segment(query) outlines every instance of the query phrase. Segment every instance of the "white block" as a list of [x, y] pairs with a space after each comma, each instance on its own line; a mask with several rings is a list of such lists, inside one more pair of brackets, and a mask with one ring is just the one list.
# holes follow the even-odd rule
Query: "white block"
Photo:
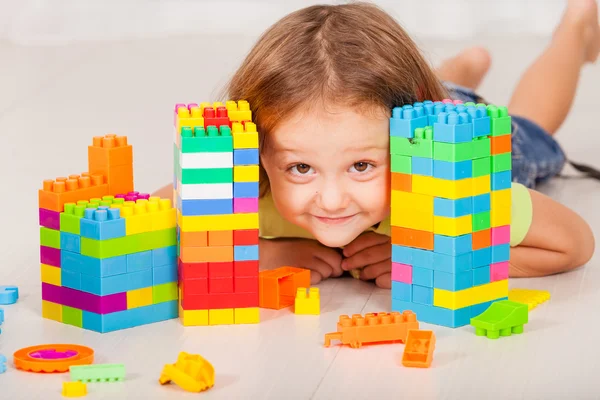
[[179, 162], [182, 169], [201, 169], [224, 168], [233, 168], [233, 152], [207, 152], [205, 153], [179, 153]]
[[182, 200], [197, 199], [229, 199], [233, 198], [233, 183], [205, 184], [182, 184], [179, 180], [177, 183], [177, 192]]

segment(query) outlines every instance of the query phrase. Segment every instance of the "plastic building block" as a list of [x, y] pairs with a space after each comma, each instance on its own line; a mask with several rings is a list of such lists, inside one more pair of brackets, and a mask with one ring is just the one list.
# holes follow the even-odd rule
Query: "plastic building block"
[[109, 186], [105, 183], [105, 179], [103, 175], [91, 175], [85, 172], [82, 176], [76, 175], [72, 175], [68, 178], [64, 177], [57, 178], [56, 180], [44, 180], [42, 189], [38, 191], [38, 195], [39, 207], [48, 210], [62, 213], [65, 203], [73, 203], [81, 199], [101, 197], [109, 193]]
[[260, 313], [258, 307], [251, 307], [247, 308], [234, 308], [234, 324], [252, 324], [259, 323], [260, 319]]
[[281, 267], [275, 270], [261, 271], [259, 274], [259, 303], [261, 308], [281, 309], [290, 306], [294, 304], [296, 295], [298, 288], [310, 286], [310, 270], [292, 267]]
[[[0, 327], [4, 321], [4, 311], [1, 307], [0, 310]], [[0, 335], [2, 331], [1, 330], [0, 328]]]
[[209, 362], [199, 355], [192, 355], [181, 351], [175, 364], [169, 364], [165, 365], [159, 379], [159, 383], [162, 385], [172, 382], [184, 390], [190, 392], [201, 392], [210, 388], [214, 385], [215, 373], [214, 368]]
[[44, 372], [48, 373], [68, 371], [71, 366], [78, 365], [85, 365], [93, 363], [94, 355], [94, 351], [90, 348], [84, 346], [68, 344], [49, 344], [45, 345], [40, 345], [24, 348], [19, 350], [14, 353], [14, 364], [17, 369], [34, 372]]
[[133, 190], [133, 153], [132, 146], [127, 144], [127, 136], [118, 136], [110, 133], [109, 135], [94, 137], [92, 145], [88, 147], [88, 169], [91, 174], [100, 174], [106, 176], [109, 188], [108, 192], [113, 194], [121, 192], [127, 192]]
[[126, 223], [125, 219], [121, 218], [119, 209], [104, 207], [99, 207], [99, 209], [93, 209], [89, 208], [85, 210], [83, 218], [80, 221], [80, 233], [81, 237], [85, 237], [97, 240], [105, 240], [126, 236]]
[[329, 347], [332, 340], [338, 340], [344, 345], [348, 344], [353, 348], [359, 348], [364, 343], [393, 342], [395, 341], [406, 342], [407, 334], [410, 329], [419, 329], [419, 324], [415, 314], [411, 311], [406, 311], [402, 313], [397, 312], [385, 313], [369, 313], [364, 316], [356, 314], [351, 317], [347, 315], [340, 315], [337, 327], [337, 332], [333, 333], [329, 333], [325, 335], [325, 347]]
[[421, 107], [403, 106], [405, 107], [395, 107], [392, 111], [392, 116], [390, 119], [390, 133], [391, 137], [398, 136], [405, 138], [413, 138], [415, 130], [418, 128], [425, 128], [428, 124], [428, 118], [425, 114], [425, 110]]
[[[510, 301], [527, 304], [529, 310], [531, 310], [550, 299], [550, 292], [541, 290], [519, 289], [510, 289], [508, 296]], [[1, 317], [0, 320], [1, 323]]]
[[235, 214], [215, 215], [193, 216], [178, 216], [178, 225], [183, 232], [194, 231], [229, 230], [239, 230], [258, 229], [259, 225], [258, 213], [249, 213], [247, 214]]
[[436, 338], [434, 332], [429, 330], [409, 330], [407, 337], [402, 359], [402, 364], [407, 367], [429, 368], [432, 362], [436, 342]]
[[434, 294], [433, 305], [454, 310], [481, 303], [498, 299], [507, 295], [508, 291], [508, 280], [502, 280], [483, 285], [477, 286], [463, 290], [457, 291], [451, 291], [440, 289], [434, 289]]
[[227, 101], [225, 105], [228, 112], [228, 116], [231, 121], [239, 122], [244, 121], [250, 121], [252, 118], [252, 114], [248, 101], [241, 100], [236, 103], [235, 101]]
[[63, 382], [62, 396], [72, 398], [77, 397], [82, 397], [87, 395], [87, 384], [80, 382]]
[[176, 318], [178, 317], [178, 308], [177, 301], [174, 300], [137, 308], [104, 314], [100, 314], [83, 310], [83, 328], [89, 330], [104, 333], [130, 328], [142, 325], [149, 324]]
[[471, 319], [471, 325], [475, 327], [477, 336], [486, 336], [490, 339], [496, 339], [502, 336], [509, 336], [513, 333], [518, 334], [523, 333], [523, 327], [528, 321], [528, 305], [507, 300], [495, 302], [485, 311], [480, 315]]
[[295, 301], [295, 306], [294, 310], [295, 314], [300, 315], [320, 315], [320, 295], [319, 288], [308, 288], [308, 294], [307, 292], [307, 288], [301, 287], [297, 289]]
[[125, 368], [124, 364], [93, 364], [95, 365], [71, 366], [69, 370], [70, 372], [70, 377], [72, 381], [89, 382], [108, 382], [123, 381], [125, 378]]
[[0, 374], [6, 372], [7, 368], [6, 364], [7, 360], [5, 356], [1, 354], [0, 355]]
[[0, 305], [7, 305], [16, 303], [19, 297], [19, 292], [17, 286], [0, 286]]

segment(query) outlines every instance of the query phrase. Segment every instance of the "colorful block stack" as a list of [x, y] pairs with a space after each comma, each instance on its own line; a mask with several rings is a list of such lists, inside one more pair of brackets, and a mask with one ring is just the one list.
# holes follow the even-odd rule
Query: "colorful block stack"
[[180, 316], [184, 325], [209, 325], [259, 323], [258, 241], [258, 212], [259, 174], [258, 135], [255, 124], [251, 122], [251, 113], [248, 102], [243, 101], [225, 103], [178, 104], [175, 108], [174, 181], [174, 197], [177, 207]]
[[434, 103], [430, 101], [394, 108], [390, 121], [392, 260], [392, 311], [413, 310], [420, 321], [451, 327], [467, 325], [471, 318], [482, 313], [494, 301], [507, 298], [511, 207], [511, 120], [505, 107], [487, 106], [480, 104], [446, 101]]
[[[42, 294], [42, 316], [50, 319], [102, 333], [160, 321], [177, 317], [176, 211], [169, 199], [161, 199], [133, 192], [133, 165], [132, 148], [125, 137], [109, 135], [95, 138], [88, 150], [88, 165], [90, 173], [44, 181], [43, 189], [39, 191], [39, 205]], [[126, 194], [118, 194], [122, 189]]]

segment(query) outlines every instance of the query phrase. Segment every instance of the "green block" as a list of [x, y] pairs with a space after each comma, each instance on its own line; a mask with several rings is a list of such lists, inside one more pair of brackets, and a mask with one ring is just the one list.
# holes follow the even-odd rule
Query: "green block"
[[484, 158], [480, 158], [472, 160], [472, 174], [474, 178], [483, 176], [490, 175], [491, 171], [491, 167], [490, 163], [491, 163], [490, 157], [486, 157]]
[[513, 333], [518, 334], [523, 333], [524, 329], [524, 325], [528, 322], [528, 305], [507, 300], [501, 300], [491, 304], [488, 309], [478, 316], [471, 319], [470, 323], [475, 329], [476, 336], [486, 336], [491, 339], [496, 339], [502, 336], [509, 336]]
[[473, 149], [473, 159], [476, 159], [485, 157], [489, 157], [491, 154], [491, 140], [486, 137], [480, 137], [472, 141]]
[[489, 229], [491, 226], [490, 212], [488, 211], [487, 211], [475, 214], [472, 215], [472, 228], [473, 232], [481, 231], [482, 230]]
[[85, 212], [86, 207], [90, 205], [88, 201], [79, 201], [77, 205], [70, 203], [65, 204], [64, 209], [66, 210], [60, 214], [60, 229], [62, 232], [66, 232], [78, 235], [80, 234], [80, 220], [83, 216]]
[[57, 249], [60, 249], [60, 231], [55, 230], [44, 227], [40, 227], [40, 245]]
[[459, 143], [452, 143], [434, 142], [433, 147], [433, 159], [438, 160], [452, 162], [464, 161], [473, 159], [473, 142]]
[[491, 136], [500, 136], [508, 134], [511, 134], [511, 118], [508, 114], [508, 111], [506, 107], [497, 107], [493, 105], [489, 105], [487, 108], [487, 113], [491, 120]]
[[62, 322], [66, 324], [72, 325], [77, 327], [82, 328], [82, 310], [62, 305]]
[[211, 152], [233, 152], [233, 136], [205, 136], [203, 137], [181, 137], [181, 151], [184, 153]]
[[500, 154], [491, 156], [491, 172], [493, 173], [498, 172], [507, 171], [512, 169], [512, 158], [511, 153], [504, 153]]
[[149, 233], [144, 233], [101, 241], [87, 238], [81, 238], [81, 254], [87, 256], [101, 259], [129, 254], [139, 252], [140, 244], [140, 237], [144, 235], [149, 235], [154, 232], [147, 232]]
[[432, 158], [433, 150], [433, 141], [429, 139], [424, 139], [416, 138], [411, 139], [394, 136], [390, 136], [390, 153], [393, 155], [399, 155], [414, 156], [428, 158]]
[[97, 364], [93, 365], [74, 365], [69, 368], [71, 381], [92, 382], [106, 382], [123, 381], [125, 378], [125, 368], [124, 364]]
[[178, 179], [183, 184], [205, 184], [228, 183], [233, 183], [233, 168], [215, 168], [193, 169], [184, 169], [178, 168], [179, 174]]
[[156, 304], [169, 301], [176, 300], [178, 299], [178, 287], [177, 282], [171, 282], [163, 284], [157, 285], [152, 287], [153, 304]]
[[391, 156], [391, 172], [410, 174], [412, 173], [412, 161], [410, 156], [406, 156], [393, 154]]
[[177, 238], [176, 227], [167, 229], [134, 235], [139, 237], [138, 244], [139, 251], [146, 251], [159, 248], [173, 246], [177, 244]]

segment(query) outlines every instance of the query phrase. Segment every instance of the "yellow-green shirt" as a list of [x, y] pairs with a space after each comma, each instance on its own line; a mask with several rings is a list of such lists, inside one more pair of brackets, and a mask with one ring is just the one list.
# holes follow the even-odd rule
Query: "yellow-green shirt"
[[[270, 193], [259, 200], [260, 237], [267, 239], [289, 237], [314, 239], [314, 237], [306, 230], [285, 220], [279, 213], [275, 206]], [[527, 188], [521, 184], [512, 182], [512, 192], [511, 214], [511, 231], [510, 245], [514, 247], [520, 244], [525, 237], [531, 225], [533, 214], [531, 197]], [[388, 217], [376, 227], [368, 229], [368, 231], [373, 231], [379, 234], [390, 236], [391, 232], [390, 218]]]

